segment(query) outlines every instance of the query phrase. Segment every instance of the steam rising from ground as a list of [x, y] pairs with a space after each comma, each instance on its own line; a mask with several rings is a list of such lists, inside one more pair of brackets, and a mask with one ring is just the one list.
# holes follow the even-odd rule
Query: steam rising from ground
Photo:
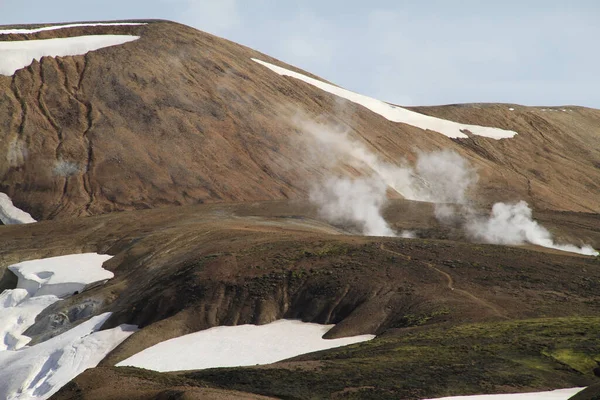
[[414, 231], [396, 234], [382, 216], [382, 210], [387, 201], [387, 189], [391, 188], [409, 200], [428, 201], [436, 204], [435, 210], [436, 216], [441, 222], [455, 222], [463, 218], [463, 228], [472, 238], [490, 243], [517, 245], [529, 243], [545, 247], [588, 255], [599, 255], [592, 247], [556, 244], [549, 231], [532, 219], [532, 211], [524, 200], [515, 204], [495, 203], [489, 217], [477, 217], [469, 196], [478, 179], [477, 173], [467, 160], [452, 150], [440, 150], [427, 153], [419, 153], [414, 168], [402, 159], [398, 165], [381, 159], [363, 143], [350, 138], [344, 130], [324, 124], [319, 124], [306, 118], [297, 117], [294, 122], [300, 131], [308, 134], [309, 142], [305, 143], [309, 151], [307, 155], [309, 161], [329, 168], [344, 165], [362, 173], [362, 177], [348, 177], [348, 172], [328, 175], [311, 189], [310, 199], [319, 209], [320, 215], [335, 224], [354, 224], [364, 235], [415, 237]]
[[319, 205], [319, 213], [326, 219], [334, 223], [355, 223], [362, 233], [369, 236], [396, 236], [381, 214], [381, 210], [387, 199], [386, 194], [386, 186], [384, 182], [376, 177], [354, 179], [341, 177], [329, 177], [318, 187], [314, 187], [310, 194], [310, 200], [314, 203]]
[[297, 117], [294, 121], [299, 130], [308, 135], [303, 146], [309, 150], [305, 157], [310, 164], [321, 166], [328, 170], [343, 164], [363, 173], [367, 177], [352, 178], [343, 173], [329, 175], [310, 189], [310, 200], [319, 207], [319, 212], [322, 217], [336, 224], [351, 224], [358, 228], [362, 234], [373, 236], [399, 236], [407, 238], [416, 238], [415, 232], [405, 231], [397, 234], [390, 228], [380, 212], [387, 202], [387, 189], [390, 188], [409, 200], [426, 201], [439, 204], [436, 210], [441, 216], [448, 214], [447, 219], [452, 218], [457, 213], [456, 205], [446, 203], [467, 204], [467, 191], [477, 180], [477, 173], [458, 153], [448, 150], [441, 150], [428, 153], [420, 153], [414, 167], [402, 159], [399, 165], [381, 159], [363, 143], [349, 137], [345, 130], [330, 124], [320, 124], [305, 117]]
[[481, 219], [474, 219], [469, 221], [466, 226], [469, 233], [475, 238], [489, 243], [517, 245], [528, 243], [550, 248], [587, 255], [598, 255], [598, 252], [588, 245], [581, 247], [569, 244], [561, 245], [554, 242], [550, 232], [545, 228], [532, 219], [532, 210], [524, 200], [514, 204], [498, 203], [494, 204], [489, 218]]
[[478, 179], [477, 173], [470, 165], [468, 161], [455, 152], [450, 150], [441, 150], [428, 153], [420, 153], [415, 166], [415, 173], [423, 183], [423, 187], [420, 191], [418, 200], [429, 201], [434, 203], [467, 204], [469, 189], [475, 185]]
[[477, 174], [467, 161], [455, 152], [450, 150], [440, 150], [427, 153], [419, 153], [417, 161], [414, 167], [404, 160], [399, 160], [398, 164], [383, 160], [363, 143], [349, 137], [345, 131], [337, 127], [323, 124], [297, 117], [295, 121], [297, 127], [303, 132], [309, 134], [308, 142], [304, 145], [310, 150], [307, 155], [309, 163], [330, 168], [343, 163], [356, 169], [370, 174], [372, 179], [379, 180], [407, 199], [437, 203], [453, 203], [462, 204], [466, 203], [468, 189], [477, 182]]

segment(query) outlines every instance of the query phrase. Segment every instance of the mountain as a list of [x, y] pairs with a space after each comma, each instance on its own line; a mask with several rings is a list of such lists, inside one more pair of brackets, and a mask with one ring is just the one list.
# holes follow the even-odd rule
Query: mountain
[[306, 197], [310, 182], [323, 174], [323, 165], [307, 162], [307, 156], [298, 150], [296, 114], [303, 113], [310, 119], [325, 119], [350, 132], [352, 136], [388, 162], [415, 161], [417, 150], [452, 149], [467, 158], [479, 170], [481, 199], [491, 201], [525, 199], [537, 208], [577, 211], [599, 212], [600, 152], [597, 147], [599, 111], [580, 107], [529, 107], [489, 104], [415, 108], [418, 112], [455, 121], [515, 131], [519, 134], [509, 140], [496, 140], [476, 135], [460, 140], [389, 120], [361, 106], [293, 78], [279, 75], [251, 59], [258, 59], [312, 77], [316, 77], [238, 44], [171, 22], [152, 21], [144, 25], [71, 27], [28, 34], [0, 35], [3, 41], [77, 37], [83, 35], [116, 34], [140, 35], [138, 40], [72, 57], [44, 57], [10, 76], [0, 76], [2, 143], [5, 158], [0, 165], [1, 189], [37, 220], [203, 202], [294, 199]]
[[[79, 399], [186, 398], [426, 398], [463, 394], [533, 391], [593, 385], [600, 347], [598, 336], [600, 266], [596, 250], [600, 245], [600, 110], [571, 106], [528, 107], [511, 104], [475, 104], [404, 108], [347, 91], [313, 75], [241, 45], [171, 22], [153, 20], [0, 27], [0, 100], [0, 189], [15, 206], [41, 222], [0, 226], [0, 290], [4, 290], [0, 318], [25, 303], [14, 300], [24, 287], [55, 293], [48, 285], [56, 270], [39, 270], [34, 277], [19, 274], [15, 264], [70, 254], [95, 253], [112, 255], [102, 266], [105, 278], [75, 285], [67, 278], [58, 285], [69, 290], [32, 315], [29, 326], [6, 317], [5, 343], [16, 348], [0, 352], [0, 366], [6, 354], [21, 354], [13, 339], [31, 338], [28, 352], [60, 340], [96, 318], [104, 318], [90, 335], [123, 335], [113, 346], [104, 345], [100, 365], [76, 377], [57, 374], [68, 363], [62, 356], [78, 353], [58, 347], [39, 368], [21, 375], [29, 378], [17, 392], [0, 377], [0, 394], [30, 393], [37, 398]], [[328, 339], [370, 334], [378, 337], [365, 343], [302, 355], [270, 365], [177, 372], [158, 372], [116, 365], [161, 342], [216, 327], [266, 324], [283, 319], [335, 325], [323, 336]], [[68, 349], [94, 349], [82, 338]], [[5, 201], [0, 204], [4, 214], [18, 216]], [[73, 277], [83, 267], [72, 265]], [[2, 218], [7, 223], [24, 219]]]

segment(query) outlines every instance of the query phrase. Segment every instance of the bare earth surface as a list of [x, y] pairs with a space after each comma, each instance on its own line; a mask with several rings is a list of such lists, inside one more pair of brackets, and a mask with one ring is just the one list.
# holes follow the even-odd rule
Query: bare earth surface
[[302, 151], [293, 118], [298, 112], [343, 128], [386, 161], [414, 160], [417, 151], [444, 148], [457, 150], [477, 167], [481, 176], [479, 193], [488, 201], [527, 200], [538, 209], [600, 212], [600, 151], [597, 145], [600, 132], [600, 111], [580, 107], [550, 108], [501, 105], [469, 105], [417, 108], [420, 112], [454, 120], [518, 131], [517, 137], [502, 141], [474, 136], [468, 139], [450, 139], [440, 134], [389, 121], [375, 113], [292, 78], [280, 76], [250, 59], [257, 58], [296, 70], [269, 57], [239, 45], [175, 23], [157, 21], [144, 26], [71, 28], [26, 35], [4, 35], [0, 40], [34, 39], [108, 33], [141, 35], [140, 40], [74, 57], [44, 58], [10, 77], [0, 76], [0, 155], [0, 188], [37, 219], [99, 214], [113, 211], [219, 201], [243, 201], [304, 198], [309, 184], [328, 167], [308, 162], [310, 150]]

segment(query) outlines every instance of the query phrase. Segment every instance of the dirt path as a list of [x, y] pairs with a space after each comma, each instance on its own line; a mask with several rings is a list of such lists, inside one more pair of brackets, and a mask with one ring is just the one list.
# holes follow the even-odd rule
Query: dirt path
[[[509, 319], [501, 310], [492, 304], [476, 296], [472, 293], [466, 290], [460, 289], [454, 287], [454, 281], [451, 275], [433, 265], [433, 264], [422, 261], [415, 261], [427, 266], [429, 268], [434, 270], [445, 277], [447, 281], [447, 288], [460, 294], [463, 296], [468, 298], [474, 302], [490, 310], [497, 316], [504, 319]], [[410, 256], [385, 248], [385, 244], [381, 244], [380, 249], [386, 252], [393, 254], [402, 258], [408, 261], [413, 260]]]

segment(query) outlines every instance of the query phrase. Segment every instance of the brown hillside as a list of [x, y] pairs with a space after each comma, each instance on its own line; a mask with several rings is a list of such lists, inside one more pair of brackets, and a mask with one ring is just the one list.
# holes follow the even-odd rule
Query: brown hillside
[[[4, 271], [3, 288], [14, 287], [4, 266], [27, 259], [88, 251], [113, 254], [104, 266], [116, 275], [103, 286], [92, 288], [47, 308], [27, 332], [35, 344], [74, 326], [89, 316], [109, 311], [114, 313], [106, 328], [122, 323], [136, 324], [141, 328], [102, 362], [107, 367], [157, 342], [217, 325], [260, 324], [283, 318], [337, 324], [328, 337], [375, 333], [381, 336], [372, 345], [381, 349], [372, 353], [370, 343], [356, 349], [361, 354], [335, 352], [350, 361], [325, 362], [316, 374], [299, 362], [250, 370], [217, 370], [180, 379], [169, 375], [103, 368], [86, 373], [65, 388], [57, 398], [121, 398], [125, 395], [141, 398], [176, 393], [202, 396], [205, 386], [239, 390], [276, 397], [306, 398], [306, 391], [316, 390], [318, 398], [329, 397], [333, 392], [391, 385], [389, 397], [366, 397], [360, 392], [354, 398], [419, 398], [482, 391], [522, 391], [591, 384], [594, 380], [593, 368], [577, 370], [563, 366], [563, 358], [548, 358], [548, 346], [575, 351], [591, 358], [598, 352], [597, 325], [600, 266], [595, 258], [537, 249], [476, 244], [448, 240], [357, 237], [314, 219], [314, 209], [283, 202], [241, 204], [216, 204], [154, 209], [2, 227], [0, 261]], [[428, 204], [396, 201], [388, 210], [391, 223], [441, 235]], [[594, 240], [600, 239], [600, 224], [588, 214], [549, 212], [540, 215], [543, 222], [554, 221], [556, 230], [569, 232], [574, 226]], [[416, 345], [423, 346], [426, 358], [403, 359]], [[331, 353], [325, 352], [310, 356], [312, 360], [327, 360]], [[122, 392], [111, 389], [113, 382], [123, 384]], [[403, 217], [406, 209], [412, 209], [410, 221]], [[407, 350], [394, 350], [395, 346], [406, 346]], [[455, 329], [457, 337], [447, 335]]]
[[[81, 304], [89, 304], [91, 314], [109, 311], [114, 313], [107, 326], [126, 323], [139, 325], [142, 330], [131, 337], [105, 362], [111, 364], [158, 341], [218, 325], [260, 324], [283, 318], [293, 318], [322, 323], [337, 323], [329, 337], [369, 333], [381, 334], [389, 329], [436, 322], [458, 323], [546, 316], [598, 315], [597, 286], [600, 281], [600, 268], [594, 258], [561, 253], [429, 239], [399, 239], [347, 236], [338, 229], [313, 219], [313, 210], [282, 203], [266, 202], [253, 204], [207, 205], [116, 213], [90, 218], [49, 221], [31, 225], [7, 226], [0, 230], [0, 239], [4, 245], [0, 257], [3, 266], [26, 259], [89, 251], [116, 255], [104, 265], [117, 275], [104, 286], [81, 293], [47, 308], [27, 332], [36, 342], [57, 334], [78, 321], [65, 321], [59, 326], [48, 326], [54, 315]], [[586, 215], [574, 215], [563, 217], [562, 225], [577, 224], [594, 239], [600, 239], [600, 227]], [[414, 224], [435, 231], [440, 228], [431, 224], [431, 210], [416, 203], [413, 212]], [[392, 218], [402, 219], [402, 212]], [[398, 208], [408, 207], [400, 201]]]
[[298, 147], [299, 132], [289, 118], [297, 111], [342, 125], [384, 159], [393, 162], [403, 159], [413, 160], [416, 149], [452, 148], [462, 154], [478, 167], [481, 176], [479, 190], [484, 202], [525, 199], [538, 208], [600, 212], [600, 111], [574, 107], [563, 111], [544, 112], [541, 108], [516, 106], [513, 112], [505, 105], [476, 105], [418, 108], [420, 112], [456, 120], [519, 131], [517, 138], [498, 141], [481, 137], [459, 140], [387, 120], [373, 112], [294, 79], [280, 76], [252, 61], [251, 57], [286, 66], [253, 50], [182, 25], [163, 21], [151, 21], [148, 25], [133, 27], [104, 27], [63, 29], [35, 34], [2, 36], [0, 40], [36, 39], [86, 34], [129, 33], [142, 36], [140, 40], [74, 57], [46, 57], [10, 77], [0, 76], [0, 154], [0, 189], [37, 219], [107, 213], [111, 211], [219, 201], [248, 201], [305, 197], [308, 184], [324, 174], [323, 165], [312, 164]]

